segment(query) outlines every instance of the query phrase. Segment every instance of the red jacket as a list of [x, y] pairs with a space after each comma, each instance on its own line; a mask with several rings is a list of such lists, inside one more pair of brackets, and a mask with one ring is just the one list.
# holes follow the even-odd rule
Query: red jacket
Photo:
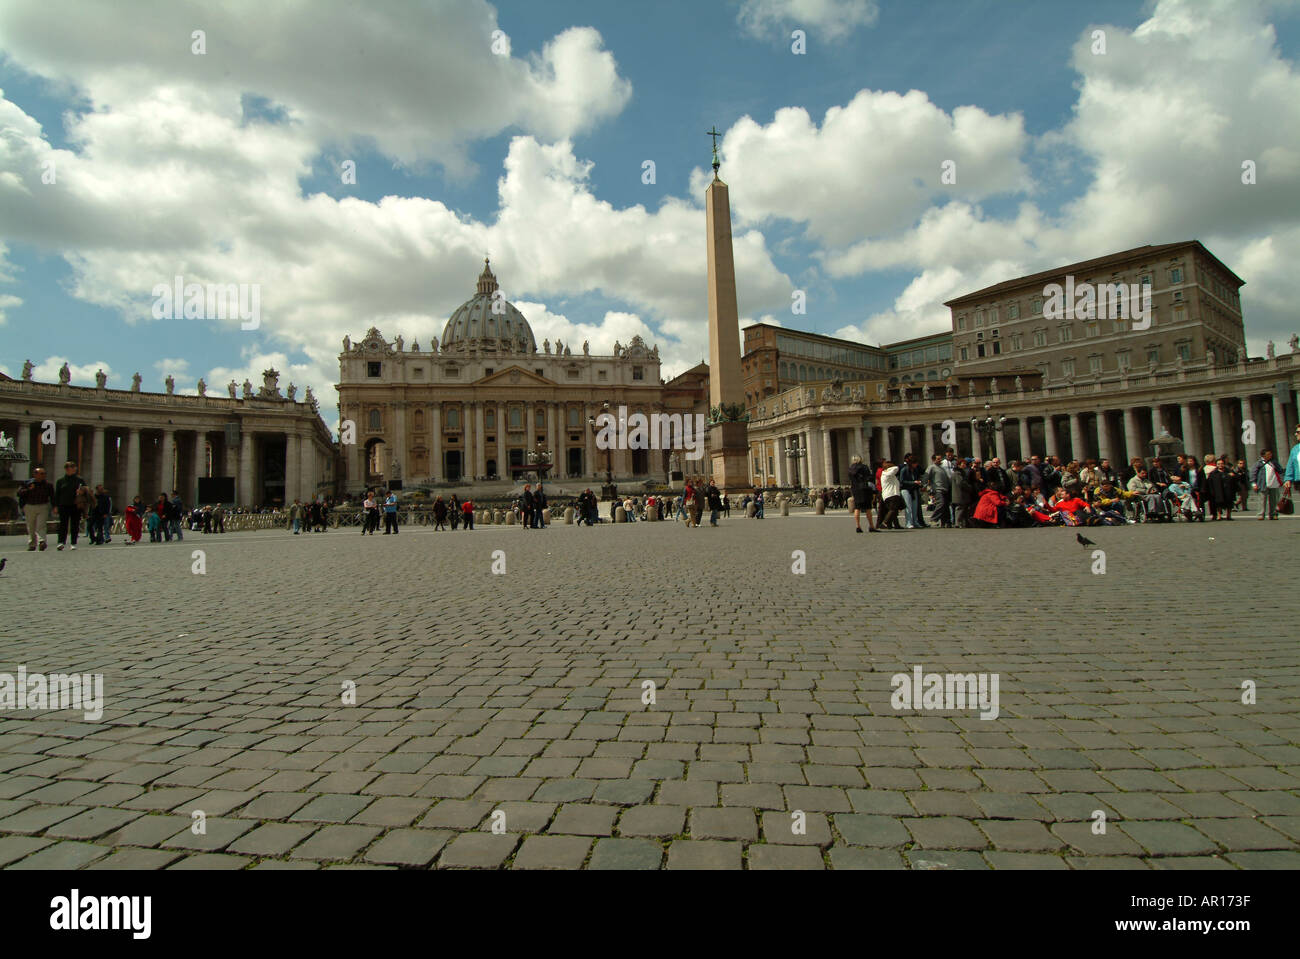
[[998, 523], [998, 508], [1006, 505], [1007, 499], [998, 491], [990, 488], [983, 491], [974, 511], [974, 519], [993, 524]]
[[466, 499], [461, 505], [461, 509], [463, 513], [472, 513], [474, 508], [472, 501]]

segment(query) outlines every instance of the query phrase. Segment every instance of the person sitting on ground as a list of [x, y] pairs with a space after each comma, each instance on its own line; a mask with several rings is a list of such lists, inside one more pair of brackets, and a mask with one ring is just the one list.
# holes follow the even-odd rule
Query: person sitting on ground
[[976, 527], [991, 528], [1002, 527], [1006, 525], [1006, 510], [1008, 503], [1007, 499], [995, 486], [989, 486], [982, 490], [974, 510], [972, 525]]

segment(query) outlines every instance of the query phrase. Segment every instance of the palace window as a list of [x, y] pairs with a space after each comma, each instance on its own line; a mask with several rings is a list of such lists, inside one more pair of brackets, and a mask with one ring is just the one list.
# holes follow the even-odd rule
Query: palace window
[[957, 319], [957, 327], [959, 331], [966, 331], [966, 319], [964, 315], [959, 315]]
[[632, 371], [632, 379], [635, 381], [640, 381], [644, 379], [644, 367], [640, 366], [633, 366]]
[[1018, 351], [1023, 348], [1023, 339], [1021, 334], [1016, 333], [1011, 335], [1011, 350]]
[[1189, 342], [1184, 341], [1177, 344], [1177, 352], [1180, 359], [1184, 362], [1191, 362], [1191, 346]]
[[448, 430], [460, 430], [460, 412], [458, 407], [449, 407], [446, 413], [446, 422]]
[[1123, 351], [1116, 354], [1117, 364], [1117, 368], [1120, 372], [1127, 373], [1131, 368], [1131, 354], [1127, 351]]
[[423, 410], [415, 410], [413, 418], [413, 426], [415, 431], [420, 432], [424, 430], [424, 414]]
[[1147, 348], [1147, 359], [1149, 365], [1158, 365], [1160, 361], [1160, 348], [1158, 345]]
[[1062, 360], [1061, 366], [1062, 370], [1062, 374], [1064, 377], [1071, 378], [1075, 376], [1075, 361], [1072, 357], [1068, 359]]
[[522, 408], [515, 406], [510, 408], [509, 413], [509, 429], [523, 429], [522, 418]]
[[1072, 328], [1067, 325], [1059, 328], [1059, 341], [1062, 343], [1067, 343], [1072, 341]]
[[1170, 280], [1171, 284], [1174, 284], [1183, 282], [1183, 271], [1179, 268], [1174, 268], [1170, 270]]
[[491, 429], [495, 428], [496, 424], [495, 410], [489, 408], [485, 414], [485, 428]]
[[995, 340], [992, 344], [992, 355], [1001, 355], [1002, 352], [1001, 347], [1001, 340]]
[[381, 376], [381, 362], [377, 361], [369, 361], [367, 364], [367, 376], [373, 378]]
[[459, 367], [452, 365], [446, 367], [444, 372], [446, 377], [451, 378], [459, 378]]
[[535, 427], [540, 428], [545, 428], [545, 410], [539, 406], [535, 411], [534, 422], [535, 420]]
[[370, 409], [368, 416], [368, 426], [371, 431], [378, 431], [382, 429], [382, 417], [379, 409]]
[[1032, 311], [1033, 315], [1041, 315], [1043, 302], [1041, 298], [1034, 298], [1032, 302]]
[[1094, 375], [1100, 374], [1102, 371], [1102, 357], [1099, 355], [1091, 355], [1089, 358], [1089, 363], [1090, 373]]
[[978, 328], [984, 326], [985, 314], [983, 310], [975, 312], [975, 327]]
[[598, 380], [603, 382], [607, 380], [607, 371], [602, 369], [598, 371], [597, 376]]
[[1013, 303], [1009, 305], [1008, 310], [1009, 319], [1015, 320], [1019, 318], [1020, 314], [1019, 303]]
[[984, 358], [986, 354], [985, 353], [985, 345], [981, 343], [976, 345], [977, 354], [977, 358]]
[[960, 358], [963, 362], [968, 360], [968, 348], [964, 346], [960, 348]]
[[1045, 347], [1047, 344], [1047, 331], [1040, 329], [1033, 332], [1033, 345], [1036, 347]]
[[485, 368], [484, 372], [484, 376], [490, 376], [494, 374], [494, 368]]

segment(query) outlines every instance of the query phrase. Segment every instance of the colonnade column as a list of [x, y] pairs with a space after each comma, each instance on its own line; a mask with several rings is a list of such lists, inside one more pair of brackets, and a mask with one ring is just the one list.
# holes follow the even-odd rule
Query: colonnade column
[[[1216, 457], [1221, 454], [1230, 452], [1224, 430], [1224, 417], [1218, 398], [1210, 398], [1209, 403], [1211, 426], [1211, 435], [1213, 446], [1212, 452]], [[1195, 454], [1200, 455], [1195, 451], [1189, 451]]]
[[1082, 462], [1086, 457], [1084, 437], [1081, 415], [1077, 412], [1071, 412], [1069, 416], [1071, 435], [1071, 459]]
[[441, 403], [434, 403], [431, 408], [432, 424], [432, 437], [431, 441], [432, 451], [432, 460], [430, 470], [430, 477], [436, 481], [444, 476], [444, 467], [442, 455], [442, 412]]
[[159, 490], [170, 495], [175, 488], [176, 458], [175, 433], [171, 430], [163, 430], [160, 448], [159, 481]]
[[1029, 421], [1027, 416], [1021, 416], [1019, 420], [1020, 458], [1021, 462], [1028, 462], [1029, 458], [1032, 454], [1031, 441], [1031, 435]]
[[135, 496], [141, 494], [140, 482], [141, 456], [141, 431], [137, 428], [130, 428], [124, 437], [127, 448], [126, 489], [120, 492], [124, 495], [122, 510], [132, 502]]
[[256, 505], [253, 501], [254, 481], [254, 437], [251, 431], [243, 430], [241, 436], [241, 443], [238, 476], [238, 496], [239, 506], [250, 507]]
[[85, 474], [88, 482], [93, 489], [104, 482], [105, 436], [105, 429], [101, 425], [93, 428], [89, 467]]
[[[15, 449], [30, 456], [31, 436], [31, 426], [26, 420], [19, 423]], [[13, 463], [13, 477], [17, 480], [26, 480], [30, 478], [31, 462], [30, 460]]]
[[295, 433], [288, 433], [285, 439], [284, 503], [289, 506], [294, 499], [301, 499], [300, 481], [301, 477], [301, 465], [300, 436]]

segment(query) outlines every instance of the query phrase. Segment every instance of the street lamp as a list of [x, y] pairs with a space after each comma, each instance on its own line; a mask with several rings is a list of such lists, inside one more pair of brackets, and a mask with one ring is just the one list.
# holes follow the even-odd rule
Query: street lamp
[[789, 448], [785, 451], [785, 455], [790, 459], [791, 468], [798, 479], [796, 486], [802, 487], [802, 472], [799, 466], [799, 461], [807, 456], [808, 452], [807, 448], [801, 445], [796, 445]]
[[[602, 499], [611, 499], [618, 494], [612, 480], [612, 446], [606, 445], [606, 481], [602, 488]], [[588, 422], [590, 430], [594, 433], [598, 432], [597, 417], [589, 417]], [[610, 416], [610, 405], [608, 401], [602, 403], [602, 416]]]
[[987, 401], [984, 405], [985, 418], [971, 417], [972, 434], [978, 432], [984, 442], [981, 446], [986, 446], [996, 451], [996, 434], [1003, 431], [1007, 419], [1004, 415], [995, 419], [991, 412], [991, 406]]

